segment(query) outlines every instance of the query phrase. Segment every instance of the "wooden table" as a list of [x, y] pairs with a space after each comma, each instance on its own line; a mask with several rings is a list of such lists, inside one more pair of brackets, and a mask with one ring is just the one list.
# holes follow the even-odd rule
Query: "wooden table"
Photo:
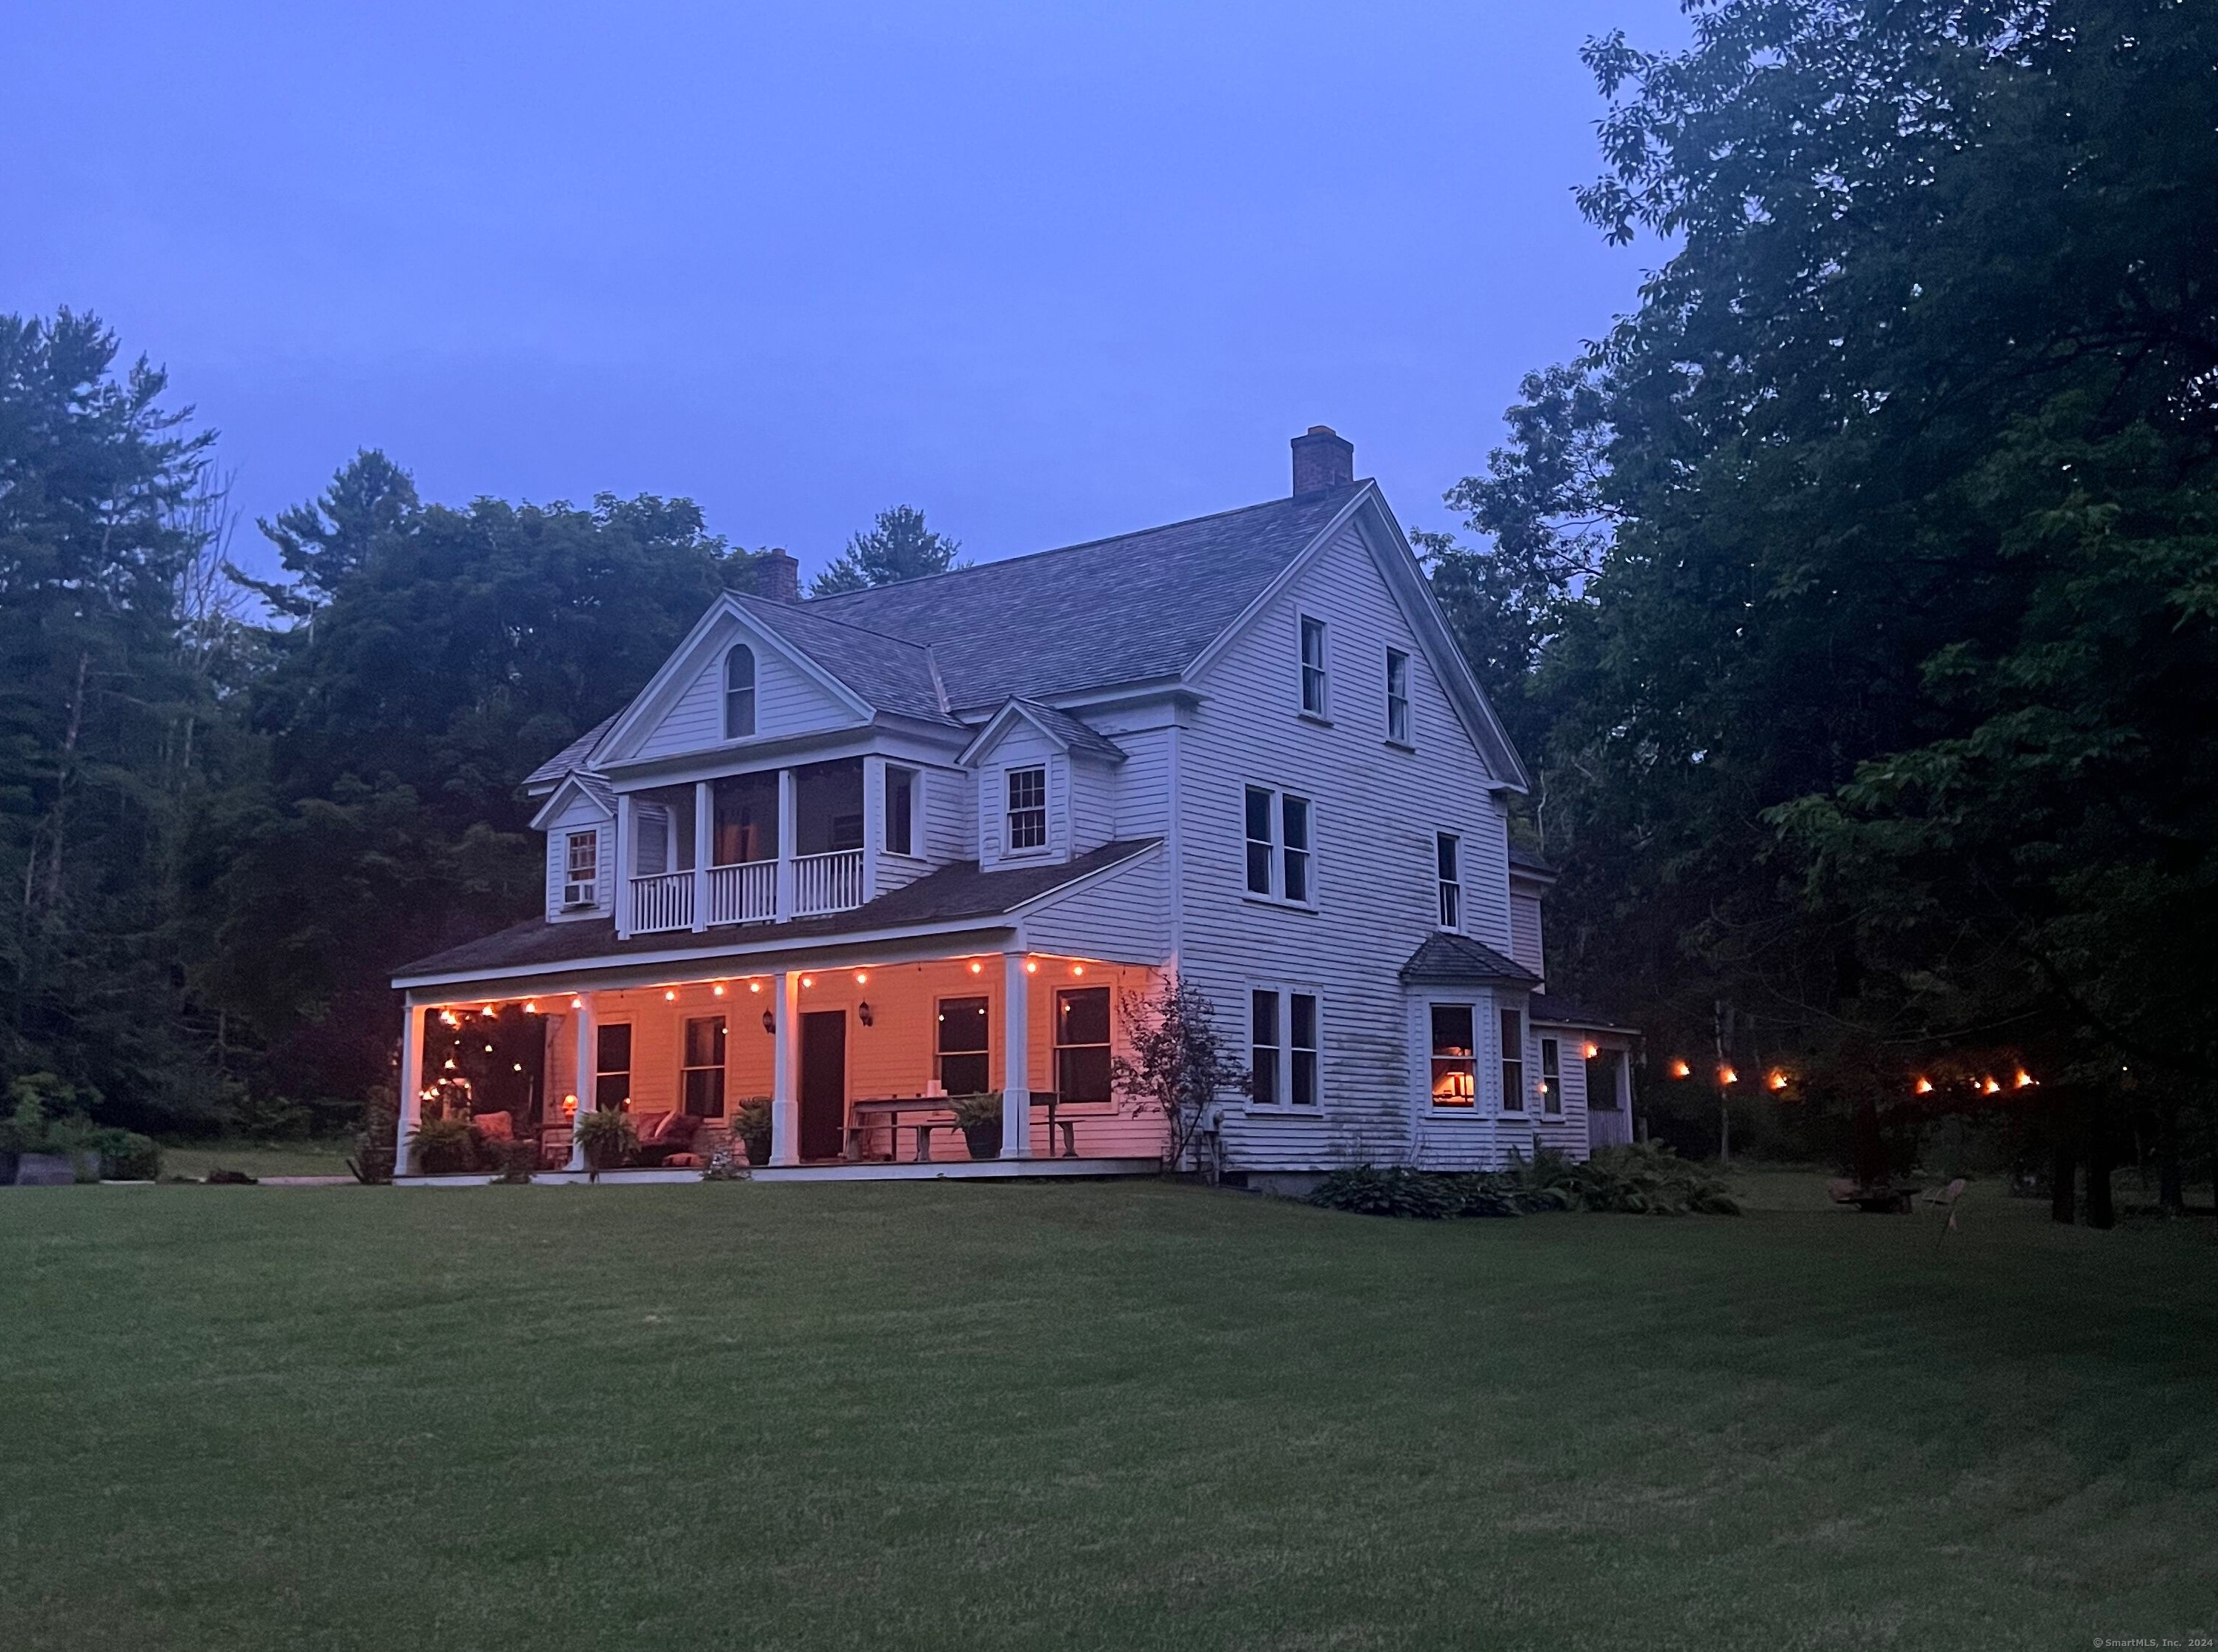
[[[877, 1097], [858, 1100], [852, 1102], [844, 1148], [844, 1158], [852, 1162], [860, 1160], [864, 1134], [883, 1127], [891, 1132], [892, 1147], [889, 1163], [898, 1159], [898, 1134], [904, 1114], [947, 1114], [950, 1097], [916, 1096]], [[930, 1136], [935, 1127], [953, 1127], [952, 1116], [940, 1119], [919, 1119], [911, 1126], [916, 1132], [916, 1151], [913, 1163], [931, 1163]]]

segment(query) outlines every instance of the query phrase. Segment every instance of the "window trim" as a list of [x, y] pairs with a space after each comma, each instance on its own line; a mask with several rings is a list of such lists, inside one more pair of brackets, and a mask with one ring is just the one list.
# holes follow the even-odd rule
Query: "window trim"
[[1463, 930], [1463, 881], [1460, 876], [1460, 834], [1436, 829], [1434, 838], [1437, 928], [1445, 932], [1460, 934]]
[[[599, 904], [600, 828], [595, 827], [565, 830], [563, 849], [564, 897], [561, 904], [562, 911], [596, 910]], [[585, 876], [579, 876], [577, 863], [577, 847], [581, 842], [592, 845], [592, 859]], [[582, 885], [592, 888], [591, 898], [576, 903], [567, 898], [571, 889]]]
[[[1106, 1059], [1114, 1063], [1116, 1000], [1114, 992], [1106, 985], [1080, 987], [1059, 986], [1054, 991], [1050, 1049], [1054, 1059], [1053, 1077], [1059, 1105], [1094, 1105], [1114, 1102], [1113, 1076], [1106, 1096], [1094, 1098], [1065, 1098], [1063, 1095], [1064, 1085], [1064, 1052], [1081, 1050], [1101, 1050]], [[1063, 1040], [1064, 999], [1082, 993], [1100, 993], [1106, 1018], [1105, 1040], [1100, 1043], [1067, 1043]]]
[[1543, 1037], [1540, 1040], [1541, 1115], [1545, 1118], [1561, 1118], [1564, 1115], [1561, 1063], [1561, 1041], [1557, 1038]]
[[[925, 784], [924, 772], [920, 767], [906, 764], [886, 764], [883, 772], [883, 794], [882, 799], [882, 835], [883, 852], [907, 860], [923, 860], [920, 846]], [[892, 843], [894, 782], [895, 775], [909, 776], [908, 848], [897, 849]]]
[[[1407, 651], [1390, 646], [1385, 649], [1385, 738], [1389, 744], [1403, 749], [1415, 750], [1410, 684], [1411, 656]], [[1396, 690], [1397, 663], [1400, 668], [1401, 684], [1398, 696]], [[1398, 730], [1396, 713], [1400, 712]]]
[[[994, 999], [992, 994], [981, 991], [934, 996], [934, 1038], [932, 1053], [932, 1076], [947, 1095], [992, 1093]], [[948, 1051], [942, 1048], [946, 1005], [954, 1003], [968, 1003], [975, 1001], [984, 1006], [984, 1047], [976, 1051]], [[978, 1091], [956, 1090], [947, 1086], [944, 1069], [944, 1059], [951, 1055], [962, 1059], [982, 1059], [987, 1083]]]
[[[1003, 770], [1002, 853], [1004, 856], [1045, 854], [1050, 851], [1052, 835], [1049, 802], [1050, 792], [1049, 765], [1044, 761], [1009, 767]], [[1015, 786], [1019, 776], [1038, 774], [1040, 786], [1038, 804], [1019, 808], [1015, 800]], [[1017, 817], [1020, 812], [1028, 815], [1036, 811], [1038, 816], [1039, 842], [1033, 844], [1017, 844]]]
[[[1298, 706], [1300, 716], [1322, 723], [1331, 722], [1330, 651], [1329, 627], [1327, 622], [1313, 615], [1297, 611]], [[1313, 665], [1309, 656], [1308, 643], [1313, 632], [1317, 641], [1317, 658]], [[1316, 705], [1312, 706], [1310, 692], [1313, 673], [1316, 685]]]
[[[592, 1093], [595, 1110], [603, 1110], [600, 1104], [602, 1079], [621, 1076], [624, 1082], [625, 1095], [614, 1109], [620, 1113], [629, 1110], [637, 1054], [636, 1023], [629, 1019], [597, 1022], [593, 1029], [593, 1054]], [[620, 1027], [626, 1033], [626, 1065], [620, 1068], [603, 1067], [604, 1035]]]
[[[1252, 1074], [1261, 1071], [1257, 1058], [1267, 1053], [1270, 1058], [1271, 1078], [1267, 1096], [1251, 1088], [1250, 1105], [1276, 1116], [1311, 1117], [1321, 1115], [1324, 1102], [1322, 1055], [1323, 1046], [1324, 993], [1314, 984], [1257, 979], [1249, 981], [1248, 991], [1247, 1039]], [[1306, 998], [1311, 1005], [1311, 1045], [1295, 1044], [1296, 1001]], [[1310, 1058], [1311, 1098], [1305, 1102], [1295, 1101], [1297, 1063], [1303, 1054]], [[1272, 1005], [1272, 1039], [1267, 1043], [1258, 1036], [1256, 1009], [1260, 1001], [1268, 998]]]
[[[722, 737], [727, 741], [753, 738], [759, 731], [759, 662], [754, 649], [744, 641], [733, 643], [724, 655], [722, 671], [722, 698], [721, 707]], [[734, 711], [735, 698], [745, 695], [747, 728], [735, 731]], [[747, 682], [744, 687], [734, 687], [732, 680], [734, 664], [744, 655], [747, 663]]]
[[[1314, 796], [1255, 782], [1243, 782], [1241, 795], [1241, 883], [1243, 898], [1304, 911], [1317, 911], [1321, 904], [1318, 895], [1318, 809]], [[1258, 796], [1266, 799], [1269, 839], [1250, 836], [1250, 805]], [[1267, 848], [1270, 876], [1268, 890], [1257, 890], [1253, 880], [1255, 850]], [[1299, 806], [1305, 842], [1300, 848], [1291, 844], [1287, 829], [1287, 807], [1290, 803]], [[1298, 865], [1304, 893], [1298, 897], [1287, 894], [1290, 867]]]
[[[1480, 1058], [1477, 1038], [1481, 1003], [1476, 999], [1451, 998], [1425, 1001], [1424, 1041], [1424, 1083], [1427, 1104], [1430, 1111], [1447, 1117], [1470, 1118], [1483, 1116], [1476, 1077]], [[1441, 1009], [1461, 1010], [1470, 1017], [1468, 1053], [1461, 1056], [1441, 1054], [1436, 1017]], [[1442, 1102], [1438, 1087], [1443, 1062], [1466, 1069], [1471, 1090], [1467, 1098], [1458, 1102]]]

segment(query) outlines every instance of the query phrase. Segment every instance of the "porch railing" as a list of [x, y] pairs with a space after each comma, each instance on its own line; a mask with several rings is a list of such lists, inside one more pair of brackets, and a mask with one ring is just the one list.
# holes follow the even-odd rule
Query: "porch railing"
[[794, 860], [795, 916], [814, 916], [856, 909], [864, 904], [863, 874], [864, 860], [860, 848], [799, 856]]
[[695, 879], [691, 871], [635, 877], [631, 881], [633, 933], [647, 933], [691, 928], [693, 922]]
[[707, 922], [711, 925], [771, 921], [776, 916], [777, 862], [771, 860], [709, 867], [708, 873]]

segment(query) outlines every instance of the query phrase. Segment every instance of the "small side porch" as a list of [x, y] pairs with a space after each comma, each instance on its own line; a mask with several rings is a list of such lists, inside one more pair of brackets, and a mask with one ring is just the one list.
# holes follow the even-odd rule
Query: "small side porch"
[[[1009, 947], [908, 960], [825, 949], [808, 960], [727, 957], [666, 972], [672, 978], [611, 983], [585, 972], [556, 983], [487, 982], [466, 998], [410, 1003], [403, 1040], [403, 1071], [414, 1075], [399, 1125], [401, 1179], [456, 1185], [496, 1180], [497, 1164], [436, 1175], [410, 1148], [424, 1120], [467, 1109], [473, 1127], [492, 1110], [510, 1115], [500, 1134], [534, 1142], [532, 1180], [560, 1183], [588, 1178], [573, 1133], [579, 1114], [625, 1113], [654, 1157], [599, 1173], [601, 1181], [696, 1180], [721, 1147], [764, 1180], [890, 1180], [1153, 1174], [1161, 1168], [1162, 1122], [1120, 1106], [1111, 1090], [1112, 1062], [1124, 1045], [1124, 1003], [1149, 990], [1154, 966]], [[475, 1086], [455, 1084], [457, 1054], [501, 1076], [502, 1105], [486, 1109]]]

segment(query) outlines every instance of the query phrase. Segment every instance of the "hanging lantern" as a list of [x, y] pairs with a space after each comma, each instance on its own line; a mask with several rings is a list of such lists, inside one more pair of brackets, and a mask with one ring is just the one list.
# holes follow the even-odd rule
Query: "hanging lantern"
[[1913, 1087], [1915, 1094], [1923, 1095], [1932, 1093], [1935, 1085], [1929, 1078], [1920, 1076], [1916, 1080]]
[[1691, 1068], [1689, 1063], [1682, 1058], [1672, 1061], [1670, 1067], [1670, 1076], [1676, 1079], [1686, 1079], [1691, 1076]]

